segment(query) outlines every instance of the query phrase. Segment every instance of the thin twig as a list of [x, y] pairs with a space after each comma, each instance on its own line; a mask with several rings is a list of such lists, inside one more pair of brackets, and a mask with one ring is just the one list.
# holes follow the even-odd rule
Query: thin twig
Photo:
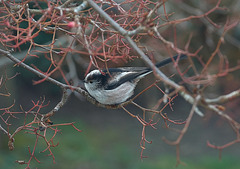
[[204, 101], [209, 104], [216, 104], [225, 103], [232, 100], [237, 98], [240, 97], [240, 89], [239, 89], [237, 90], [236, 90], [228, 94], [219, 96], [219, 97], [212, 99], [205, 99]]
[[180, 154], [178, 153], [180, 153], [179, 146], [181, 141], [183, 137], [187, 131], [189, 127], [191, 121], [194, 113], [199, 101], [200, 101], [201, 97], [200, 95], [199, 96], [198, 94], [194, 100], [191, 111], [190, 112], [187, 119], [183, 129], [181, 130], [179, 135], [177, 139], [174, 141], [169, 141], [168, 139], [164, 138], [163, 139], [166, 143], [172, 145], [176, 145], [177, 160], [177, 164], [180, 164], [181, 162], [180, 158]]

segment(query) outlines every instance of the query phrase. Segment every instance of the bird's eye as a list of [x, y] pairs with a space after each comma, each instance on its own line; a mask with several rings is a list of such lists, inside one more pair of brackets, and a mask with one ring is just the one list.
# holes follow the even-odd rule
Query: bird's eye
[[92, 79], [91, 81], [90, 79], [89, 83], [93, 83]]

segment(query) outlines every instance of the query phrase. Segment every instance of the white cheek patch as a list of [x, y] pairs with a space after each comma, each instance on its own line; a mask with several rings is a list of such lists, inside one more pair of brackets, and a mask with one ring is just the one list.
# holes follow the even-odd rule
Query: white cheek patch
[[88, 79], [88, 78], [94, 74], [100, 74], [102, 73], [98, 70], [94, 70], [90, 72], [90, 74], [89, 72], [85, 78], [86, 82]]

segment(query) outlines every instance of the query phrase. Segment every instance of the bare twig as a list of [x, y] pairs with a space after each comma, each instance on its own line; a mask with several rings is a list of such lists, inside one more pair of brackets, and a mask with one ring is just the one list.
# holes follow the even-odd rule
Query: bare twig
[[54, 108], [54, 109], [50, 111], [50, 112], [43, 116], [43, 120], [40, 121], [47, 121], [45, 120], [52, 116], [58, 111], [59, 111], [59, 110], [67, 101], [70, 95], [70, 93], [66, 91], [68, 90], [64, 88], [63, 87], [63, 92], [61, 100]]
[[228, 102], [239, 97], [240, 97], [240, 89], [236, 90], [228, 94], [220, 96], [216, 98], [212, 99], [205, 99], [205, 102], [209, 104], [219, 104]]
[[10, 133], [5, 130], [0, 123], [0, 130], [1, 130], [5, 133], [3, 134], [9, 135]]
[[172, 145], [176, 145], [177, 162], [177, 164], [179, 164], [181, 163], [180, 157], [180, 154], [179, 145], [184, 135], [187, 131], [189, 127], [190, 123], [194, 113], [199, 101], [200, 101], [201, 97], [199, 94], [194, 100], [194, 102], [192, 106], [192, 108], [189, 114], [183, 129], [181, 130], [179, 135], [177, 139], [174, 141], [173, 142], [168, 140], [165, 138], [162, 139], [168, 144]]
[[79, 14], [77, 13], [81, 12], [88, 7], [88, 5], [87, 1], [83, 1], [79, 6], [70, 8], [68, 8], [64, 7], [72, 1], [68, 1], [66, 2], [62, 5], [58, 7], [55, 7], [55, 9], [60, 10], [60, 14], [63, 15], [63, 11], [66, 12], [72, 13], [73, 12], [75, 14]]
[[56, 85], [63, 89], [68, 89], [73, 90], [81, 94], [89, 101], [93, 104], [97, 105], [97, 106], [106, 108], [111, 109], [116, 109], [121, 108], [122, 105], [126, 105], [132, 102], [130, 101], [128, 101], [122, 104], [118, 105], [105, 105], [98, 102], [91, 96], [90, 96], [88, 92], [87, 92], [83, 89], [82, 88], [73, 86], [67, 85], [56, 80], [38, 71], [26, 64], [22, 62], [13, 56], [10, 52], [0, 49], [0, 53], [4, 54], [4, 55], [10, 59], [18, 65], [31, 72], [35, 74], [41, 78], [45, 79], [47, 81], [51, 82], [51, 83]]
[[[31, 72], [35, 74], [41, 78], [46, 78], [47, 76], [40, 72], [34, 69], [26, 64], [22, 62], [18, 59], [13, 56], [10, 52], [0, 49], [0, 53], [4, 54], [4, 55], [10, 59], [15, 63], [17, 64], [15, 65], [19, 65], [21, 66], [25, 69], [26, 69]], [[49, 76], [46, 80], [62, 88], [70, 88], [70, 86], [64, 84], [50, 77]]]
[[104, 19], [111, 24], [111, 26], [123, 36], [124, 36], [130, 45], [139, 55], [145, 62], [146, 64], [152, 68], [154, 72], [156, 72], [157, 77], [164, 82], [169, 85], [173, 87], [178, 90], [182, 90], [182, 87], [177, 84], [173, 81], [166, 77], [166, 75], [161, 72], [153, 63], [149, 58], [136, 44], [131, 37], [128, 36], [128, 31], [127, 31], [123, 28], [116, 22], [105, 12], [94, 2], [91, 0], [87, 0], [90, 6], [96, 10]]
[[[199, 9], [192, 7], [187, 4], [182, 2], [183, 3], [179, 3], [179, 7], [185, 11], [185, 12], [196, 15], [202, 15], [205, 13]], [[220, 30], [215, 26], [209, 22], [209, 21], [206, 17], [203, 17], [199, 18], [206, 26], [211, 32], [212, 33], [219, 34], [217, 35], [222, 36], [222, 30]], [[225, 35], [225, 40], [232, 44], [233, 45], [238, 48], [240, 48], [240, 41], [234, 37], [228, 34]]]

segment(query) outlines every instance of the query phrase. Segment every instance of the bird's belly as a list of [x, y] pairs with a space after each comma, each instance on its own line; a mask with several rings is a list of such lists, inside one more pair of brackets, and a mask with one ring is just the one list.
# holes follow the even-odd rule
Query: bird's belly
[[119, 104], [126, 101], [132, 96], [134, 91], [135, 85], [135, 84], [129, 82], [125, 82], [125, 83], [121, 85], [114, 89], [110, 90], [103, 90], [96, 92], [95, 92], [92, 94], [91, 95], [99, 102], [103, 104], [111, 105], [118, 104]]

